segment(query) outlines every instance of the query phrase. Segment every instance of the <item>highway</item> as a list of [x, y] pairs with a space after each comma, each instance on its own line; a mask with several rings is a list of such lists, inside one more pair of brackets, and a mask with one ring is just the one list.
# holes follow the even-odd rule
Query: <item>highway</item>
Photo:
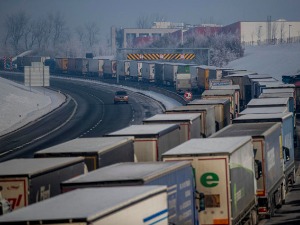
[[[114, 104], [113, 101], [114, 92], [119, 88], [114, 86], [100, 85], [95, 83], [64, 79], [51, 78], [51, 88], [67, 95], [67, 102], [61, 107], [51, 113], [21, 129], [6, 136], [0, 137], [0, 162], [17, 157], [32, 157], [34, 152], [75, 138], [86, 137], [99, 137], [103, 135], [123, 128], [133, 124], [141, 124], [143, 119], [156, 114], [161, 113], [163, 109], [160, 103], [146, 96], [128, 90], [130, 100], [128, 104]], [[0, 75], [5, 78], [8, 78], [22, 82], [23, 77], [19, 75], [10, 76]]]

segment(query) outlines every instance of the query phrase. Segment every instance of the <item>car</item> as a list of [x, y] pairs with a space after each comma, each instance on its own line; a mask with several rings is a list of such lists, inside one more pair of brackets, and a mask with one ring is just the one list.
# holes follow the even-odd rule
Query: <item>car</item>
[[122, 90], [123, 91], [116, 91], [115, 93], [114, 100], [114, 104], [116, 104], [120, 102], [124, 102], [124, 103], [128, 104], [129, 98], [127, 92]]

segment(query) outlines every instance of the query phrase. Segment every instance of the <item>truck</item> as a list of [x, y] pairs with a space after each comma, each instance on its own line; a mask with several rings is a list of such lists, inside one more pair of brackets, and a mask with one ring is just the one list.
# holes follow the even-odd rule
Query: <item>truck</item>
[[217, 131], [221, 129], [231, 123], [230, 120], [230, 101], [227, 99], [196, 99], [188, 103], [188, 105], [197, 105], [210, 106], [214, 106], [215, 118], [216, 123], [215, 124], [215, 130]]
[[[281, 122], [281, 139], [282, 149], [280, 149], [280, 157], [282, 162], [282, 166], [284, 175], [284, 187], [285, 191], [283, 194], [287, 193], [289, 189], [289, 186], [294, 184], [296, 176], [295, 173], [295, 163], [294, 142], [295, 144], [294, 138], [297, 138], [295, 133], [294, 126], [294, 121], [293, 114], [289, 112], [279, 113], [257, 114], [246, 114], [237, 118], [233, 120], [233, 123], [244, 123], [267, 122]], [[284, 197], [283, 199], [285, 199], [285, 195]]]
[[141, 81], [142, 79], [142, 62], [136, 61], [131, 60], [130, 63], [130, 79], [136, 81]]
[[220, 68], [213, 66], [208, 66], [202, 65], [197, 67], [197, 85], [201, 93], [205, 90], [208, 90], [209, 88], [209, 81], [218, 79], [216, 80], [222, 79], [222, 71]]
[[153, 62], [142, 62], [142, 78], [143, 82], [151, 83], [155, 82], [155, 63]]
[[117, 75], [118, 79], [125, 80], [131, 79], [130, 78], [130, 61], [128, 60], [118, 60], [117, 63]]
[[135, 162], [156, 161], [161, 161], [161, 155], [166, 151], [180, 144], [180, 126], [177, 124], [145, 124], [141, 125], [131, 125], [123, 129], [104, 135], [108, 137], [117, 136], [134, 136], [134, 146]]
[[230, 108], [231, 120], [234, 118], [236, 118], [238, 114], [238, 108], [239, 102], [235, 102], [235, 90], [205, 90], [202, 94], [202, 99], [223, 99], [225, 98], [229, 100], [230, 102]]
[[179, 64], [175, 63], [166, 62], [164, 65], [164, 75], [163, 84], [167, 86], [175, 87], [176, 81], [176, 77], [177, 73], [178, 65]]
[[204, 138], [207, 137], [216, 132], [215, 127], [216, 129], [215, 122], [216, 124], [215, 117], [215, 110], [214, 106], [210, 105], [187, 105], [185, 106], [178, 106], [171, 109], [166, 110], [165, 112], [166, 114], [189, 113], [200, 113], [200, 124], [201, 122], [200, 129], [200, 137]]
[[148, 186], [124, 187], [94, 188], [89, 188], [79, 189], [56, 196], [52, 198], [4, 215], [0, 217], [0, 224], [6, 225], [11, 224], [25, 225], [28, 224], [34, 224], [38, 221], [39, 224], [65, 225], [80, 225], [111, 224], [133, 225], [131, 224], [147, 224], [168, 225], [168, 217], [167, 194], [166, 186], [158, 185]]
[[201, 122], [200, 118], [201, 114], [199, 113], [178, 113], [176, 114], [157, 114], [153, 116], [143, 120], [143, 124], [178, 124], [180, 127], [180, 143], [182, 143], [188, 140], [193, 138], [197, 138], [201, 137]]
[[216, 224], [226, 224], [230, 225], [239, 224], [244, 224], [246, 220], [252, 220], [252, 224], [256, 224], [257, 219], [255, 179], [254, 157], [252, 140], [251, 136], [244, 136], [240, 137], [232, 137], [196, 139], [192, 139], [168, 151], [163, 154], [163, 161], [167, 162], [172, 161], [190, 161], [193, 167], [197, 191], [203, 193], [205, 197], [205, 209], [197, 214], [201, 225]]
[[198, 213], [196, 207], [196, 198], [199, 198], [199, 194], [196, 192], [194, 182], [193, 169], [190, 162], [184, 161], [180, 161], [178, 162], [154, 162], [120, 163], [98, 169], [85, 175], [70, 179], [61, 183], [61, 189], [63, 193], [69, 191], [80, 188], [101, 187], [130, 186], [153, 185], [167, 185], [169, 221], [170, 224], [182, 224], [191, 225], [198, 224]]
[[103, 77], [106, 78], [116, 78], [117, 68], [117, 60], [111, 59], [104, 59], [103, 66]]
[[284, 187], [284, 176], [280, 154], [282, 148], [281, 135], [281, 123], [277, 122], [257, 122], [253, 123], [242, 123], [229, 125], [211, 136], [211, 138], [230, 137], [230, 138], [248, 135], [252, 136], [253, 142], [253, 147], [255, 163], [258, 172], [256, 173], [257, 187], [256, 193], [258, 204], [258, 214], [260, 218], [269, 218], [273, 216], [276, 208], [280, 208], [284, 201], [283, 197]]
[[87, 59], [88, 61], [88, 74], [89, 76], [100, 77], [101, 74], [102, 76], [102, 66], [100, 62], [102, 61], [98, 59], [89, 58]]
[[97, 137], [95, 138], [77, 138], [54, 146], [35, 152], [34, 155], [35, 158], [43, 158], [66, 157], [83, 157], [88, 170], [90, 171], [106, 166], [116, 163], [123, 162], [133, 162], [134, 158], [133, 137]]
[[160, 62], [156, 62], [155, 65], [155, 84], [159, 85], [157, 86], [161, 86], [163, 85], [164, 77], [164, 69], [165, 63], [162, 62], [158, 63]]
[[186, 92], [187, 91], [191, 92], [197, 90], [197, 80], [195, 75], [192, 74], [195, 74], [191, 72], [192, 68], [195, 65], [191, 64], [185, 64], [181, 63], [179, 64], [178, 64], [176, 77], [175, 86], [177, 93], [182, 94]]
[[84, 58], [76, 58], [75, 61], [75, 73], [81, 76], [83, 76], [87, 75], [88, 71], [88, 59]]
[[60, 194], [60, 183], [63, 181], [82, 174], [86, 173], [86, 169], [83, 157], [75, 157], [71, 158], [45, 158], [41, 159], [33, 158], [24, 158], [10, 160], [0, 163], [0, 186], [2, 197], [9, 202], [13, 211], [32, 204], [46, 199]]
[[56, 66], [56, 72], [60, 74], [64, 74], [68, 73], [68, 58], [55, 58]]

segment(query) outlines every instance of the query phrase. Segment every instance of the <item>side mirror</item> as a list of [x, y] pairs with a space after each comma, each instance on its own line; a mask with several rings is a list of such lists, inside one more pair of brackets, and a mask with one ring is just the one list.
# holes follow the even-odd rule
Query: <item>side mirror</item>
[[289, 161], [290, 159], [290, 152], [289, 148], [283, 146], [283, 150], [285, 158], [285, 161]]
[[262, 162], [258, 160], [255, 160], [255, 178], [258, 180], [262, 175]]
[[199, 200], [199, 205], [198, 212], [206, 210], [205, 209], [205, 197], [204, 193], [200, 193], [198, 192], [196, 193], [200, 196], [199, 197], [195, 197]]

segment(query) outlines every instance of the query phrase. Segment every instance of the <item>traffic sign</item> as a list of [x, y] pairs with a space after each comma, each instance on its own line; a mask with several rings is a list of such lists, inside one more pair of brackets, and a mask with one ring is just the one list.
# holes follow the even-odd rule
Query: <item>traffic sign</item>
[[184, 98], [187, 100], [191, 100], [192, 98], [192, 93], [187, 91], [187, 92], [184, 93]]

